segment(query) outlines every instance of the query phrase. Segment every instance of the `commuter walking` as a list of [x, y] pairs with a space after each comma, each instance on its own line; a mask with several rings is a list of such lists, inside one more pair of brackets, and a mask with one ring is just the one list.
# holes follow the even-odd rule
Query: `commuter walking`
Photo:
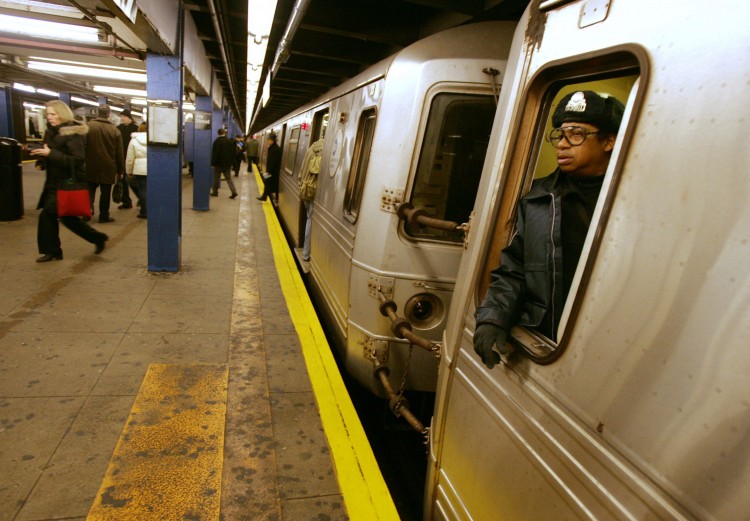
[[257, 139], [251, 134], [247, 139], [245, 143], [245, 149], [248, 165], [249, 168], [253, 164], [258, 165], [258, 158], [259, 144]]
[[238, 194], [231, 176], [231, 169], [235, 159], [235, 142], [226, 136], [227, 131], [224, 127], [218, 130], [218, 137], [214, 142], [212, 148], [211, 164], [213, 168], [213, 186], [210, 195], [216, 197], [219, 189], [221, 176], [223, 175], [231, 191], [230, 199], [236, 198]]
[[46, 116], [48, 128], [43, 139], [43, 148], [30, 151], [31, 156], [38, 158], [35, 167], [46, 172], [44, 187], [37, 206], [41, 211], [39, 219], [37, 236], [38, 250], [41, 255], [35, 260], [40, 263], [63, 259], [63, 252], [59, 235], [59, 222], [85, 240], [95, 245], [94, 253], [99, 255], [104, 249], [109, 236], [94, 229], [79, 217], [58, 217], [57, 206], [57, 190], [62, 187], [65, 181], [70, 179], [83, 181], [85, 178], [86, 136], [89, 130], [86, 124], [75, 121], [71, 109], [59, 99], [46, 102]]
[[280, 148], [277, 144], [277, 137], [275, 133], [270, 133], [267, 139], [268, 148], [266, 162], [266, 175], [263, 176], [264, 180], [264, 190], [261, 196], [256, 198], [264, 202], [268, 196], [277, 196], [279, 180], [279, 175], [281, 164], [281, 152]]
[[[138, 131], [138, 127], [133, 120], [130, 110], [125, 109], [120, 115], [121, 121], [117, 128], [120, 132], [122, 137], [123, 151], [124, 155], [126, 156], [131, 137], [133, 133]], [[132, 208], [132, 200], [130, 196], [129, 183], [127, 178], [124, 176], [118, 181], [122, 186], [122, 199], [118, 209], [128, 209]]]
[[124, 175], [124, 153], [122, 143], [122, 137], [119, 131], [109, 119], [110, 115], [110, 106], [101, 104], [98, 109], [98, 117], [90, 122], [86, 148], [86, 173], [89, 186], [92, 214], [97, 187], [100, 187], [99, 213], [99, 223], [113, 222], [115, 220], [109, 215], [112, 185]]
[[134, 190], [140, 202], [140, 209], [137, 218], [147, 219], [147, 123], [141, 123], [136, 132], [132, 134], [130, 142], [127, 150], [125, 168], [128, 179], [134, 183]]

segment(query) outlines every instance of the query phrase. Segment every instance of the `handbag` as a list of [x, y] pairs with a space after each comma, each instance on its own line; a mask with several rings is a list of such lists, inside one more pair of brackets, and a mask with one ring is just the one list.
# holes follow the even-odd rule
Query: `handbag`
[[113, 202], [118, 204], [122, 202], [124, 189], [123, 184], [120, 180], [117, 180], [112, 189], [112, 198]]
[[78, 217], [91, 217], [91, 205], [88, 187], [82, 183], [78, 183], [71, 179], [67, 179], [57, 190], [57, 212], [59, 217], [71, 216]]

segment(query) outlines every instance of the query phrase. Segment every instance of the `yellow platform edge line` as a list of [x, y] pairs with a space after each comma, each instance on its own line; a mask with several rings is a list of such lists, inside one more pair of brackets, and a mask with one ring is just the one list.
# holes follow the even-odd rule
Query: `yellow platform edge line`
[[162, 521], [166, 519], [200, 519], [206, 521], [220, 521], [222, 475], [228, 380], [227, 364], [150, 364], [147, 370], [100, 487], [87, 516], [87, 521]]
[[[370, 445], [339, 371], [326, 338], [275, 213], [271, 201], [267, 200], [263, 205], [267, 226], [280, 283], [292, 321], [299, 337], [323, 425], [330, 447], [338, 481], [351, 521], [400, 520], [396, 508], [373, 453]], [[254, 168], [256, 182], [260, 193], [263, 185], [258, 170]]]

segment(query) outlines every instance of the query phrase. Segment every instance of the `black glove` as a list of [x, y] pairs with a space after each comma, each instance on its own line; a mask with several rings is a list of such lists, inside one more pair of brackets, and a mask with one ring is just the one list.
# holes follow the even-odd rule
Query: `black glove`
[[473, 339], [474, 349], [481, 359], [484, 364], [490, 369], [500, 362], [500, 356], [497, 351], [492, 349], [494, 344], [499, 352], [507, 355], [508, 351], [505, 344], [507, 334], [504, 330], [493, 324], [485, 323], [479, 325], [475, 331]]

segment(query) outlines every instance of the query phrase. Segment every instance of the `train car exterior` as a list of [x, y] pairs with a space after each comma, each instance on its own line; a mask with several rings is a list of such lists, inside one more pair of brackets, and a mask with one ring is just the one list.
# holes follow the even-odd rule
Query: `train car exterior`
[[503, 70], [516, 24], [507, 22], [488, 22], [451, 29], [428, 37], [378, 64], [271, 127], [284, 134], [282, 179], [279, 197], [279, 214], [294, 244], [301, 244], [304, 219], [297, 186], [299, 165], [306, 149], [318, 136], [313, 131], [325, 122], [325, 142], [312, 219], [311, 278], [348, 372], [374, 393], [384, 393], [374, 371], [375, 364], [388, 366], [392, 380], [409, 390], [434, 391], [438, 364], [437, 353], [411, 347], [409, 342], [393, 335], [391, 321], [380, 313], [381, 297], [392, 300], [412, 323], [414, 332], [437, 344], [441, 338], [463, 247], [462, 233], [435, 232], [403, 223], [396, 213], [400, 204], [407, 201], [438, 218], [466, 222], [471, 214], [496, 108], [496, 73]]
[[[630, 0], [533, 1], [517, 27], [480, 188], [470, 240], [461, 264], [445, 335], [431, 435], [425, 520], [736, 520], [750, 517], [750, 353], [747, 348], [750, 337], [750, 221], [747, 136], [750, 131], [750, 60], [749, 3], [735, 0], [709, 5], [701, 2]], [[550, 129], [548, 119], [563, 94], [584, 89], [605, 92], [625, 101], [625, 113], [555, 341], [518, 327], [510, 340], [516, 351], [489, 370], [473, 351], [474, 312], [485, 294], [489, 271], [498, 265], [499, 252], [510, 240], [518, 200], [534, 178], [552, 171], [551, 146], [542, 138]]]

